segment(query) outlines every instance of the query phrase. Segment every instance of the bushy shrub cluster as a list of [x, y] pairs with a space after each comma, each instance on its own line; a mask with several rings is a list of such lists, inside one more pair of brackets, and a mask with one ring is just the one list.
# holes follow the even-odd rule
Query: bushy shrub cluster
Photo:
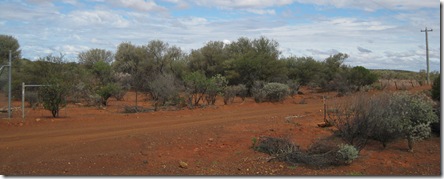
[[244, 101], [247, 95], [247, 90], [248, 90], [245, 85], [241, 84], [239, 85], [231, 86], [227, 86], [223, 92], [224, 104], [230, 104], [235, 100], [233, 99], [237, 96], [241, 97], [243, 101]]
[[97, 93], [101, 98], [101, 103], [103, 106], [107, 106], [107, 99], [116, 94], [118, 94], [122, 91], [121, 87], [114, 83], [109, 83], [103, 86], [98, 89]]
[[279, 83], [269, 83], [265, 84], [260, 82], [255, 82], [255, 83], [252, 89], [253, 96], [256, 102], [263, 102], [267, 101], [272, 102], [282, 102], [289, 94], [289, 89], [288, 85], [283, 84]]
[[152, 111], [151, 109], [145, 108], [141, 106], [124, 106], [123, 113], [134, 113], [145, 112]]
[[400, 138], [404, 138], [408, 140], [409, 150], [413, 150], [413, 142], [430, 136], [431, 132], [430, 124], [437, 121], [438, 117], [433, 111], [433, 102], [423, 94], [412, 94], [405, 92], [392, 93], [394, 94], [385, 93], [370, 97], [362, 94], [355, 95], [350, 100], [337, 104], [336, 110], [330, 110], [329, 116], [330, 122], [334, 124], [338, 130], [338, 134], [348, 143], [357, 146], [360, 150], [364, 147], [368, 139], [373, 139], [381, 142], [384, 148], [390, 142]]
[[28, 102], [31, 108], [32, 107], [34, 109], [38, 106], [40, 99], [39, 101], [39, 97], [38, 92], [34, 91], [30, 91], [25, 94], [26, 95], [25, 98]]
[[289, 95], [292, 96], [296, 95], [298, 93], [300, 86], [299, 82], [298, 82], [294, 80], [290, 80], [286, 82], [288, 83], [287, 84], [289, 88]]
[[311, 147], [306, 151], [299, 149], [298, 145], [291, 142], [287, 139], [268, 137], [262, 137], [254, 144], [253, 149], [260, 152], [266, 153], [272, 156], [277, 160], [286, 162], [293, 165], [298, 164], [305, 164], [312, 167], [325, 167], [337, 165], [347, 165], [349, 164], [358, 157], [359, 152], [354, 146], [345, 144], [346, 145], [324, 145], [327, 144], [323, 142], [319, 143], [319, 141], [311, 145]]
[[153, 102], [154, 110], [157, 111], [160, 106], [164, 106], [169, 102], [173, 101], [178, 98], [180, 90], [177, 80], [174, 76], [170, 75], [158, 75], [155, 79], [151, 81], [148, 85], [151, 97]]
[[359, 153], [359, 152], [353, 145], [345, 144], [341, 144], [340, 146], [339, 144], [339, 149], [337, 152], [338, 156], [338, 160], [346, 163], [349, 164], [358, 157]]
[[208, 80], [208, 81], [205, 99], [208, 105], [213, 105], [215, 104], [217, 95], [222, 94], [224, 91], [228, 83], [227, 79], [223, 76], [219, 74], [217, 74]]
[[268, 137], [262, 137], [254, 144], [253, 148], [254, 150], [265, 153], [271, 155], [286, 155], [286, 154], [299, 151], [299, 147], [294, 144], [287, 139]]
[[50, 111], [53, 117], [58, 117], [60, 109], [66, 106], [66, 101], [65, 96], [67, 89], [61, 86], [57, 85], [57, 83], [53, 83], [52, 85], [45, 86], [41, 88], [39, 93], [43, 103], [44, 108]]

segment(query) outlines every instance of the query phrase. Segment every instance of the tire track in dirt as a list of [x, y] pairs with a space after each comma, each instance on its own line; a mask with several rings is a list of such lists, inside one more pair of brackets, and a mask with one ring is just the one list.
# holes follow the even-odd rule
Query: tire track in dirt
[[156, 117], [150, 118], [149, 113], [139, 113], [140, 119], [134, 119], [118, 121], [111, 121], [105, 120], [98, 124], [90, 125], [83, 124], [78, 122], [72, 123], [67, 122], [66, 127], [60, 126], [60, 129], [40, 131], [38, 126], [31, 130], [27, 130], [19, 127], [17, 131], [0, 132], [0, 148], [10, 147], [21, 147], [39, 145], [45, 145], [72, 142], [81, 142], [103, 140], [113, 138], [117, 138], [129, 135], [137, 135], [151, 133], [161, 131], [169, 131], [183, 128], [207, 125], [211, 125], [228, 122], [257, 119], [269, 116], [284, 115], [289, 115], [281, 113], [288, 113], [289, 108], [295, 108], [295, 112], [299, 108], [303, 107], [305, 112], [308, 109], [318, 109], [320, 104], [314, 104], [306, 105], [284, 105], [274, 104], [258, 113], [257, 109], [251, 108], [242, 108], [242, 110], [228, 110], [224, 109], [212, 110], [205, 110], [194, 112], [200, 114], [186, 116], [182, 116], [178, 113], [174, 115], [164, 116], [164, 119], [156, 119]]

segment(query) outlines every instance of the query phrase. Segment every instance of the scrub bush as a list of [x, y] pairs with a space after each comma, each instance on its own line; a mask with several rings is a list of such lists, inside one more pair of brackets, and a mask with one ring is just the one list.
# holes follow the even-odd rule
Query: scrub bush
[[264, 84], [260, 82], [255, 82], [252, 89], [252, 93], [254, 98], [256, 102], [263, 102], [267, 101], [272, 102], [282, 102], [289, 94], [290, 93], [288, 85], [283, 84], [279, 83], [272, 83]]

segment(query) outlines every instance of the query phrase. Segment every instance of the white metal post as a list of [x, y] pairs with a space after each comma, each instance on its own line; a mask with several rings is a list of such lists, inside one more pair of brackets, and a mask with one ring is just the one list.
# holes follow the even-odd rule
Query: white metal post
[[8, 118], [11, 119], [11, 96], [12, 98], [11, 92], [11, 88], [12, 82], [11, 84], [12, 78], [11, 68], [12, 70], [11, 65], [12, 67], [11, 61], [12, 57], [11, 50], [9, 50], [9, 62], [8, 67], [9, 65], [8, 76], [8, 81], [9, 79], [8, 83], [9, 87], [8, 88]]
[[21, 105], [22, 109], [22, 118], [24, 121], [25, 113], [24, 109], [25, 95], [25, 84], [26, 83], [22, 82], [22, 107]]
[[25, 99], [25, 88], [28, 87], [37, 87], [48, 86], [52, 86], [50, 85], [25, 85], [24, 81], [23, 83], [22, 81], [22, 118], [24, 121], [25, 115], [25, 111], [24, 107]]

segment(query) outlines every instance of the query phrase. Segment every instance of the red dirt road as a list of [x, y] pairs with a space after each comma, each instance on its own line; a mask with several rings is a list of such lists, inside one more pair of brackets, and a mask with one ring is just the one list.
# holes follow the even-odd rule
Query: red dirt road
[[[441, 165], [440, 138], [436, 136], [416, 143], [414, 153], [407, 152], [407, 142], [402, 140], [391, 144], [385, 150], [378, 142], [372, 142], [360, 153], [360, 157], [350, 165], [320, 169], [314, 169], [302, 165], [290, 166], [281, 162], [268, 162], [269, 156], [265, 154], [256, 152], [251, 149], [252, 139], [264, 136], [287, 137], [305, 149], [317, 138], [332, 136], [332, 128], [318, 128], [316, 124], [323, 121], [322, 110], [322, 95], [334, 96], [334, 94], [307, 93], [280, 103], [254, 103], [251, 98], [243, 102], [238, 98], [232, 105], [217, 104], [203, 109], [153, 112], [133, 114], [120, 113], [122, 105], [132, 101], [131, 95], [123, 102], [111, 100], [107, 109], [99, 109], [92, 107], [69, 106], [61, 114], [65, 117], [54, 119], [49, 117], [50, 112], [39, 109], [28, 112], [25, 122], [21, 121], [19, 112], [14, 113], [14, 119], [10, 120], [3, 119], [0, 123], [0, 174], [5, 175], [436, 175], [441, 175]], [[180, 167], [180, 162], [185, 162], [187, 166]], [[304, 98], [306, 104], [298, 104]], [[149, 107], [149, 103], [142, 103], [145, 107]]]

